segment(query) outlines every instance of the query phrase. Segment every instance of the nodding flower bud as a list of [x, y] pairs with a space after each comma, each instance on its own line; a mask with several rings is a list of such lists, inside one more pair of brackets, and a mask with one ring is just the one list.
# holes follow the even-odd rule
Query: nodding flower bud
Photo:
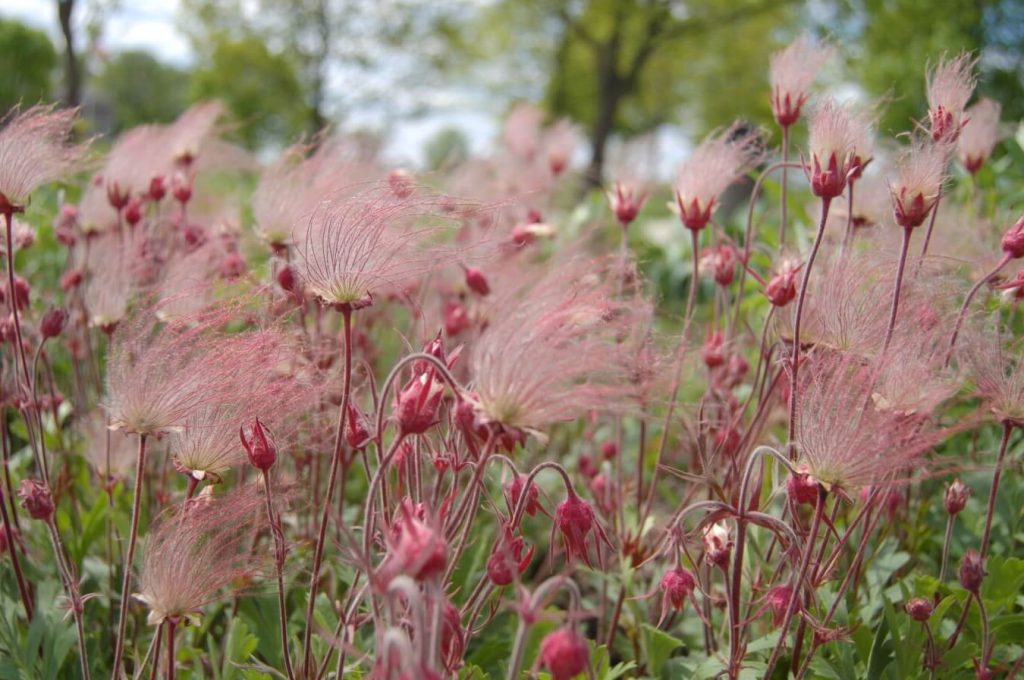
[[662, 591], [666, 605], [677, 611], [681, 610], [684, 606], [686, 601], [694, 591], [696, 584], [694, 577], [689, 571], [679, 566], [664, 573], [658, 588]]
[[64, 309], [60, 308], [55, 308], [47, 311], [43, 316], [40, 322], [40, 331], [44, 340], [56, 337], [60, 335], [66, 323], [68, 315]]
[[962, 483], [959, 479], [955, 479], [945, 490], [943, 501], [946, 510], [949, 515], [955, 515], [961, 512], [965, 507], [968, 499], [971, 494], [971, 489]]
[[570, 680], [585, 671], [589, 663], [589, 652], [586, 642], [573, 628], [563, 627], [549, 634], [542, 640], [540, 648], [540, 657], [543, 667], [549, 671], [553, 680]]
[[1001, 243], [1001, 247], [1004, 253], [1011, 258], [1016, 259], [1024, 257], [1024, 215], [1004, 234]]
[[281, 289], [287, 292], [292, 293], [296, 292], [297, 284], [297, 279], [293, 268], [289, 266], [283, 266], [278, 272], [276, 276], [277, 282]]
[[799, 504], [815, 505], [817, 503], [818, 491], [818, 484], [809, 474], [803, 473], [796, 473], [789, 476], [786, 483], [786, 489], [789, 499], [793, 502]]
[[770, 279], [765, 288], [765, 294], [771, 304], [776, 307], [784, 307], [796, 298], [797, 292], [796, 279], [800, 266], [787, 266], [779, 273]]
[[716, 565], [724, 569], [727, 568], [729, 559], [733, 545], [730, 528], [723, 522], [717, 522], [707, 527], [704, 531], [702, 540], [705, 553], [705, 559], [709, 564]]
[[84, 275], [81, 269], [74, 268], [63, 273], [60, 278], [60, 288], [66, 293], [78, 287], [82, 282], [84, 278]]
[[250, 463], [259, 470], [266, 472], [276, 463], [277, 451], [272, 436], [257, 417], [252, 422], [242, 425], [239, 433], [242, 444], [246, 451]]
[[525, 543], [522, 537], [514, 536], [506, 525], [501, 537], [495, 544], [486, 564], [486, 572], [492, 584], [499, 587], [508, 585], [512, 583], [517, 573], [522, 574], [528, 566], [534, 552], [534, 547], [530, 546], [524, 554]]
[[148, 191], [148, 198], [154, 202], [158, 202], [164, 198], [167, 190], [165, 178], [161, 175], [156, 175], [150, 179]]
[[[505, 488], [505, 493], [507, 501], [513, 512], [520, 500], [528, 476], [520, 474], [515, 476]], [[539, 489], [535, 483], [531, 482], [526, 492], [525, 506], [524, 510], [527, 515], [533, 517], [537, 512], [542, 510], [539, 501]]]
[[44, 483], [35, 480], [23, 479], [20, 484], [17, 492], [22, 505], [33, 519], [46, 520], [50, 519], [54, 511], [54, 504], [50, 490]]
[[986, 574], [982, 558], [978, 552], [972, 549], [968, 549], [965, 553], [961, 561], [958, 571], [958, 579], [961, 586], [969, 592], [975, 595], [979, 593], [980, 587]]
[[555, 513], [555, 526], [562, 535], [565, 546], [567, 557], [570, 561], [575, 557], [579, 557], [585, 564], [590, 565], [587, 543], [587, 539], [595, 524], [595, 515], [591, 506], [572, 492], [569, 496], [557, 506]]
[[776, 627], [780, 625], [785, 617], [793, 591], [791, 585], [781, 585], [770, 588], [767, 592], [764, 597], [765, 606], [771, 611], [773, 624]]
[[458, 335], [467, 330], [471, 327], [471, 321], [467, 310], [458, 300], [450, 300], [443, 305], [442, 310], [442, 318], [445, 335], [452, 337]]
[[602, 443], [600, 448], [602, 457], [606, 460], [612, 460], [616, 458], [618, 454], [618, 445], [613, 441], [608, 440]]
[[468, 288], [480, 296], [487, 296], [490, 292], [490, 288], [487, 279], [481, 270], [473, 267], [465, 267], [465, 282]]
[[389, 540], [389, 552], [383, 569], [385, 574], [404, 574], [416, 580], [423, 581], [443, 573], [447, 565], [447, 544], [439, 522], [428, 522], [425, 507], [414, 503], [406, 497], [400, 504], [400, 516], [392, 525]]
[[734, 278], [737, 259], [735, 249], [731, 246], [726, 245], [720, 247], [715, 250], [712, 256], [712, 263], [713, 278], [717, 284], [724, 287], [730, 285]]
[[904, 606], [905, 612], [914, 620], [920, 622], [926, 622], [930, 617], [934, 609], [932, 603], [929, 599], [920, 597], [909, 600]]
[[[26, 280], [16, 275], [14, 279], [14, 294], [13, 298], [19, 310], [25, 309], [29, 304], [31, 288]], [[6, 294], [9, 290], [8, 286], [4, 284], [0, 294], [0, 302], [9, 303], [10, 297]]]
[[709, 368], [716, 368], [720, 366], [725, 362], [724, 343], [724, 334], [720, 331], [712, 331], [705, 339], [702, 349], [702, 358], [705, 364]]
[[133, 227], [141, 221], [142, 217], [142, 206], [141, 201], [137, 198], [131, 198], [125, 207], [124, 216], [127, 223]]
[[365, 423], [365, 419], [356, 406], [350, 402], [347, 407], [347, 415], [345, 431], [346, 442], [353, 451], [358, 451], [365, 447], [371, 440], [371, 435]]

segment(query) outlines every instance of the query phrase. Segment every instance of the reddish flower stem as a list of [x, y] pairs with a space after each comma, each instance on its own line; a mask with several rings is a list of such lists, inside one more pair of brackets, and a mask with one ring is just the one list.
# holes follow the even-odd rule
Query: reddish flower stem
[[268, 470], [263, 472], [264, 479], [266, 506], [268, 520], [275, 545], [275, 563], [278, 592], [278, 600], [280, 632], [282, 655], [288, 680], [293, 680], [294, 676], [288, 645], [287, 607], [283, 576], [283, 571], [286, 554], [286, 548], [279, 517], [274, 511], [272, 488], [272, 480]]
[[912, 228], [904, 228], [900, 253], [892, 296], [891, 310], [883, 345], [883, 353], [886, 352], [891, 342], [892, 336], [897, 318], [902, 283], [910, 240], [912, 233]]
[[2, 516], [3, 524], [8, 543], [7, 552], [10, 558], [18, 588], [27, 619], [31, 622], [33, 617], [33, 610], [31, 596], [23, 574], [17, 554], [16, 535], [7, 510], [7, 502], [1, 489], [0, 492], [0, 516]]
[[132, 512], [128, 545], [123, 565], [123, 572], [120, 606], [114, 660], [112, 667], [112, 680], [120, 680], [121, 674], [121, 665], [124, 649], [124, 641], [128, 610], [130, 606], [130, 590], [132, 574], [132, 564], [136, 547], [141, 506], [142, 487], [145, 468], [146, 444], [147, 435], [140, 433], [133, 493]]
[[983, 561], [987, 555], [994, 512], [1004, 460], [1012, 430], [1014, 425], [1008, 421], [1003, 421], [1003, 430], [995, 468], [989, 494], [983, 533], [979, 552]]
[[1005, 254], [994, 268], [975, 283], [966, 296], [962, 304], [955, 322], [953, 331], [951, 336], [948, 350], [944, 365], [948, 366], [951, 360], [959, 334], [970, 304], [974, 297], [983, 285], [996, 275], [1012, 259], [1010, 255]]

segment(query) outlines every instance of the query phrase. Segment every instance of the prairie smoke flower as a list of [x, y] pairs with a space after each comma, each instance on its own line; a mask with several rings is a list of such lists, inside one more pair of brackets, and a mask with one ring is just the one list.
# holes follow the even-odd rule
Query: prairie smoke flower
[[150, 310], [137, 313], [135, 317], [120, 325], [112, 335], [107, 364], [107, 396], [105, 404], [112, 429], [143, 435], [159, 435], [183, 430], [189, 417], [202, 405], [215, 402], [235, 385], [234, 379], [244, 369], [237, 352], [239, 338], [232, 336], [218, 336], [217, 331], [226, 318], [199, 319], [192, 325], [179, 321], [158, 325]]
[[136, 446], [129, 438], [116, 435], [108, 429], [105, 417], [100, 413], [93, 413], [85, 422], [86, 441], [82, 454], [95, 474], [108, 489], [118, 480], [123, 480], [134, 473], [136, 454]]
[[48, 520], [52, 517], [54, 510], [54, 502], [50, 490], [44, 483], [29, 479], [22, 479], [19, 485], [17, 493], [20, 499], [20, 503], [34, 520]]
[[955, 142], [967, 120], [964, 109], [975, 88], [976, 78], [973, 72], [977, 60], [963, 53], [952, 60], [941, 59], [937, 65], [928, 72], [926, 89], [929, 111], [930, 135], [935, 142]]
[[816, 43], [807, 35], [799, 37], [788, 46], [772, 56], [770, 63], [771, 106], [775, 121], [783, 128], [788, 128], [799, 119], [802, 107], [809, 95], [809, 89], [816, 77], [821, 65], [829, 59], [834, 51], [831, 46]]
[[491, 290], [487, 279], [483, 272], [479, 269], [474, 267], [465, 266], [464, 270], [466, 286], [472, 291], [478, 295], [484, 297], [490, 294]]
[[542, 142], [546, 149], [547, 161], [549, 169], [553, 175], [560, 175], [566, 168], [576, 147], [579, 143], [579, 131], [570, 121], [562, 119], [558, 121], [545, 132]]
[[121, 322], [127, 312], [129, 304], [136, 290], [134, 273], [138, 263], [133, 256], [131, 245], [113, 233], [108, 233], [93, 239], [86, 264], [88, 274], [83, 291], [83, 298], [88, 314], [88, 322], [90, 326], [97, 327], [109, 333]]
[[584, 638], [571, 627], [562, 627], [549, 634], [542, 639], [539, 652], [541, 663], [550, 673], [552, 680], [571, 680], [585, 671], [589, 664], [589, 650]]
[[861, 178], [864, 170], [874, 157], [874, 120], [873, 115], [869, 110], [857, 109], [850, 113], [850, 128], [849, 132], [850, 148], [850, 161], [849, 180], [851, 181]]
[[819, 357], [804, 373], [797, 394], [797, 469], [830, 491], [853, 492], [863, 487], [900, 482], [913, 467], [920, 465], [923, 456], [939, 439], [939, 434], [925, 427], [922, 415], [912, 418], [876, 407], [871, 398], [879, 367], [837, 354], [830, 357]]
[[41, 185], [58, 179], [76, 170], [84, 157], [86, 146], [70, 144], [70, 137], [77, 110], [57, 110], [52, 106], [39, 105], [22, 112], [15, 110], [7, 115], [0, 133], [0, 214], [9, 215], [23, 210], [32, 192]]
[[966, 364], [968, 371], [974, 382], [976, 391], [987, 403], [990, 409], [999, 421], [1024, 427], [1024, 363], [1019, 342], [1014, 342], [1008, 346], [1004, 344], [1003, 330], [998, 327], [996, 323], [971, 326], [965, 334], [964, 341], [957, 346], [957, 351]]
[[764, 293], [771, 304], [776, 307], [784, 307], [794, 300], [797, 294], [796, 282], [799, 271], [803, 264], [792, 260], [782, 260], [777, 272], [768, 282], [765, 287]]
[[927, 144], [916, 142], [899, 160], [896, 178], [890, 181], [889, 188], [893, 203], [895, 222], [906, 230], [920, 226], [925, 220], [938, 199], [945, 179], [945, 169], [948, 159], [948, 147], [938, 143]]
[[499, 587], [511, 584], [517, 575], [522, 574], [529, 565], [534, 552], [534, 546], [529, 546], [524, 553], [525, 543], [521, 536], [514, 536], [508, 526], [504, 526], [500, 538], [495, 544], [486, 563], [486, 573], [492, 584]]
[[502, 138], [505, 148], [515, 156], [525, 160], [531, 160], [536, 153], [541, 133], [541, 126], [544, 116], [543, 112], [533, 104], [523, 103], [514, 107], [505, 120], [502, 133]]
[[861, 131], [849, 109], [831, 99], [827, 99], [815, 108], [809, 123], [809, 136], [810, 166], [804, 170], [808, 174], [813, 194], [824, 199], [831, 199], [841, 195], [846, 185], [854, 153], [854, 145]]
[[688, 571], [679, 565], [665, 572], [659, 584], [659, 589], [662, 594], [662, 604], [659, 625], [666, 617], [670, 608], [677, 612], [682, 610], [687, 600], [691, 598], [696, 587], [695, 577]]
[[715, 565], [723, 568], [727, 568], [733, 545], [731, 530], [726, 522], [717, 522], [704, 529], [702, 539], [705, 559], [708, 564]]
[[494, 301], [488, 324], [471, 348], [470, 370], [476, 394], [475, 405], [481, 421], [524, 431], [537, 430], [556, 422], [571, 420], [593, 410], [621, 410], [627, 406], [622, 402], [632, 388], [627, 376], [628, 350], [620, 341], [628, 335], [635, 306], [613, 299], [611, 285], [603, 276], [610, 262], [573, 257], [532, 282], [525, 271], [521, 283]]
[[704, 139], [678, 171], [675, 187], [675, 204], [670, 206], [678, 215], [687, 229], [698, 231], [706, 226], [722, 192], [755, 164], [762, 152], [762, 137], [760, 131], [750, 129], [744, 124], [736, 122], [727, 129], [713, 133]]
[[589, 567], [593, 566], [589, 557], [588, 538], [592, 530], [596, 535], [595, 544], [599, 566], [601, 562], [600, 542], [604, 542], [610, 549], [611, 545], [603, 529], [596, 518], [592, 507], [570, 490], [566, 499], [557, 506], [552, 527], [552, 537], [556, 529], [561, 534], [566, 553], [567, 560], [571, 562], [577, 557]]
[[262, 525], [266, 516], [261, 511], [265, 496], [254, 486], [247, 486], [220, 496], [207, 495], [184, 506], [178, 514], [165, 516], [150, 533], [144, 549], [139, 577], [139, 591], [133, 597], [148, 607], [147, 623], [157, 625], [166, 620], [195, 620], [204, 606], [218, 599], [224, 588], [248, 580], [258, 571], [250, 548], [253, 535]]
[[991, 155], [994, 148], [1001, 138], [1000, 123], [1001, 107], [999, 103], [987, 98], [982, 98], [967, 110], [965, 124], [957, 141], [959, 158], [965, 169], [972, 174], [976, 173]]
[[984, 561], [980, 554], [973, 549], [967, 549], [962, 558], [958, 571], [958, 579], [961, 586], [966, 590], [974, 595], [978, 595], [981, 585], [986, 574], [984, 566]]
[[628, 227], [636, 218], [647, 199], [647, 190], [643, 187], [616, 180], [611, 189], [606, 193], [611, 209], [621, 226]]
[[399, 200], [378, 188], [336, 201], [323, 201], [309, 219], [303, 241], [299, 247], [296, 269], [307, 289], [318, 297], [324, 304], [357, 308], [371, 303], [372, 296], [431, 269], [441, 256], [437, 250], [427, 246], [426, 239], [437, 231], [436, 226], [411, 224], [431, 207], [429, 203], [417, 200]]
[[904, 605], [905, 612], [914, 620], [920, 622], [927, 622], [934, 610], [931, 601], [925, 598], [913, 598]]
[[948, 485], [944, 493], [943, 502], [946, 512], [950, 515], [954, 515], [958, 514], [964, 509], [971, 494], [971, 489], [962, 483], [959, 479], [955, 479], [952, 483]]
[[448, 548], [441, 525], [440, 518], [430, 518], [424, 505], [414, 503], [410, 498], [404, 498], [399, 505], [399, 515], [388, 531], [388, 553], [378, 571], [378, 577], [385, 583], [389, 582], [396, 576], [403, 574], [419, 581], [428, 580], [443, 573], [448, 562]]

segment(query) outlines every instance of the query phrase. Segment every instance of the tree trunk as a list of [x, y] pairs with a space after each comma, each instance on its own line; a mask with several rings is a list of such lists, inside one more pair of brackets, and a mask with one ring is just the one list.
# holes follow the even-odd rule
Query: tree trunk
[[591, 159], [586, 175], [586, 189], [598, 188], [603, 184], [604, 165], [607, 144], [612, 132], [622, 93], [622, 81], [616, 69], [619, 43], [617, 33], [608, 44], [602, 46], [597, 53], [597, 75], [598, 81], [597, 108], [590, 137], [591, 147]]
[[67, 106], [72, 107], [79, 106], [81, 99], [81, 83], [78, 59], [75, 51], [72, 21], [72, 17], [74, 6], [74, 0], [58, 0], [58, 12], [60, 24], [65, 43], [65, 94], [64, 99]]

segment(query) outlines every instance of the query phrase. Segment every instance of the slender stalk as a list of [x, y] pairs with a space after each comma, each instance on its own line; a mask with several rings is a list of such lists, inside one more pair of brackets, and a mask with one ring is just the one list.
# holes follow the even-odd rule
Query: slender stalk
[[822, 204], [821, 215], [818, 228], [806, 266], [803, 271], [795, 315], [790, 386], [789, 415], [787, 423], [788, 435], [789, 455], [791, 459], [795, 457], [795, 428], [798, 375], [800, 356], [800, 334], [803, 311], [810, 275], [825, 232], [831, 199], [822, 197]]
[[176, 672], [175, 643], [176, 621], [170, 618], [166, 620], [167, 626], [167, 659], [166, 676], [167, 680], [174, 680]]
[[980, 555], [983, 561], [987, 554], [996, 500], [998, 492], [1003, 464], [1011, 433], [1014, 425], [1008, 421], [1004, 421], [1001, 441], [989, 494], [985, 521], [980, 550]]
[[921, 264], [927, 253], [936, 220], [937, 214], [942, 196], [941, 186], [931, 210], [929, 221], [918, 262], [917, 268], [918, 272]]
[[17, 553], [18, 549], [15, 538], [16, 534], [12, 526], [7, 508], [7, 502], [4, 497], [4, 493], [0, 489], [0, 516], [2, 516], [3, 526], [7, 538], [8, 546], [7, 552], [10, 558], [22, 603], [28, 620], [32, 621], [33, 615], [32, 598], [22, 571]]
[[787, 222], [787, 201], [788, 179], [789, 135], [789, 126], [782, 126], [782, 164], [780, 200], [780, 219], [778, 245], [781, 250], [785, 241], [785, 237]]
[[279, 518], [274, 511], [272, 492], [272, 483], [269, 471], [263, 472], [267, 515], [275, 545], [275, 561], [278, 595], [281, 647], [286, 673], [288, 680], [293, 680], [294, 676], [288, 646], [287, 607], [283, 576], [283, 571], [286, 554], [286, 549]]
[[660, 463], [667, 447], [670, 426], [677, 399], [682, 376], [682, 370], [687, 349], [689, 335], [699, 282], [699, 232], [691, 229], [692, 263], [693, 271], [691, 277], [684, 319], [684, 325], [676, 352], [674, 376], [670, 400], [662, 426], [662, 431], [658, 451], [656, 456], [648, 489], [646, 502], [640, 512], [637, 526], [642, 527], [650, 511], [655, 493]]
[[143, 479], [145, 468], [146, 445], [147, 435], [140, 433], [133, 493], [133, 502], [129, 538], [128, 544], [123, 566], [123, 574], [119, 615], [114, 660], [112, 667], [112, 680], [119, 680], [121, 675], [121, 665], [124, 649], [124, 641], [128, 610], [130, 605], [129, 599], [132, 574], [132, 565], [137, 539], [141, 502]]
[[981, 287], [993, 277], [1012, 259], [1008, 254], [1004, 254], [998, 264], [989, 272], [975, 283], [966, 296], [959, 311], [950, 340], [948, 351], [945, 362], [947, 366], [951, 360], [959, 334], [970, 304], [976, 294]]
[[902, 283], [909, 244], [912, 233], [912, 229], [908, 228], [904, 228], [900, 253], [892, 296], [890, 316], [883, 345], [883, 353], [887, 350], [891, 341], [897, 317]]
[[59, 572], [65, 588], [70, 608], [76, 627], [76, 633], [80, 650], [79, 659], [83, 680], [89, 680], [90, 676], [82, 613], [82, 604], [78, 589], [77, 580], [65, 557], [56, 525], [51, 515], [46, 521]]
[[844, 256], [848, 251], [852, 244], [854, 232], [854, 215], [853, 211], [854, 201], [854, 188], [855, 180], [849, 179], [847, 187], [847, 223], [841, 247], [841, 252]]
[[944, 538], [943, 549], [941, 561], [940, 572], [938, 579], [940, 583], [944, 582], [946, 576], [948, 564], [948, 560], [951, 543], [953, 527], [955, 518], [955, 514], [949, 514], [947, 520]]
[[[771, 678], [775, 664], [786, 642], [786, 637], [811, 559], [814, 546], [821, 523], [827, 494], [823, 487], [819, 486], [815, 512], [808, 537], [804, 547], [799, 570], [792, 582], [792, 589], [779, 633], [779, 639], [767, 663], [764, 680]], [[794, 657], [798, 652], [794, 648]]]
[[345, 360], [342, 399], [340, 407], [326, 495], [322, 502], [322, 512], [318, 536], [313, 558], [313, 566], [310, 579], [309, 596], [306, 613], [303, 646], [303, 675], [309, 677], [313, 671], [311, 642], [312, 638], [313, 618], [328, 524], [330, 518], [332, 500], [340, 467], [344, 471], [348, 467], [342, 464], [342, 457], [344, 438], [344, 427], [346, 420], [351, 385], [352, 361], [352, 348], [351, 307], [343, 307], [341, 311], [344, 325], [344, 354]]

